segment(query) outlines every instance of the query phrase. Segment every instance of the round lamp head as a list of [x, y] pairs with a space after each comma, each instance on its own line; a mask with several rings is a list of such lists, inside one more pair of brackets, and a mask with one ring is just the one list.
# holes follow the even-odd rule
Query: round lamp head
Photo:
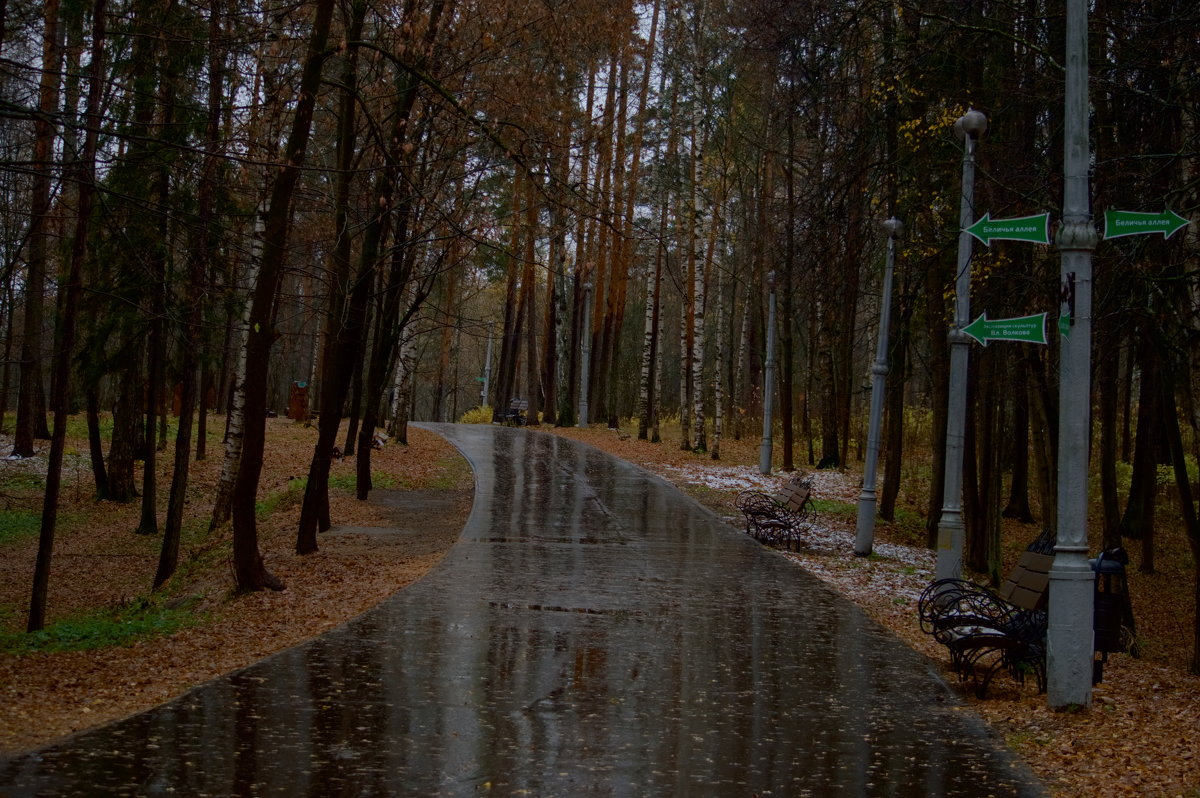
[[979, 111], [971, 109], [955, 122], [955, 131], [958, 138], [962, 139], [968, 136], [973, 139], [977, 139], [987, 131], [988, 123], [986, 115]]

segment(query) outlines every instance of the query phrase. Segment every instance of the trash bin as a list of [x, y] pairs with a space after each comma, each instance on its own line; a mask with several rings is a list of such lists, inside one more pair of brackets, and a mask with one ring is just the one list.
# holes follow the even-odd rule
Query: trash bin
[[1104, 552], [1097, 558], [1089, 561], [1095, 575], [1094, 584], [1094, 613], [1093, 617], [1094, 649], [1102, 657], [1094, 663], [1093, 684], [1102, 681], [1103, 663], [1107, 661], [1107, 653], [1126, 651], [1126, 644], [1122, 638], [1123, 620], [1129, 600], [1125, 566], [1128, 562], [1128, 554], [1119, 547]]

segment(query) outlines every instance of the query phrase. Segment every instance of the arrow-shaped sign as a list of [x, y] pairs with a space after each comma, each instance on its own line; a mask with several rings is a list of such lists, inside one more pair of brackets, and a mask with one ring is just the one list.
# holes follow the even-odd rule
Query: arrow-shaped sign
[[973, 322], [962, 329], [963, 332], [985, 346], [989, 340], [1002, 340], [1046, 344], [1045, 321], [1048, 314], [1044, 313], [1015, 318], [988, 320], [986, 313], [982, 314]]
[[1009, 219], [991, 219], [989, 212], [965, 231], [978, 239], [986, 246], [990, 246], [990, 240], [997, 239], [1026, 241], [1045, 244], [1049, 244], [1049, 213]]
[[1189, 224], [1189, 220], [1170, 210], [1159, 213], [1150, 213], [1115, 210], [1105, 211], [1105, 219], [1104, 240], [1132, 235], [1162, 233], [1165, 239], [1169, 238], [1180, 229]]

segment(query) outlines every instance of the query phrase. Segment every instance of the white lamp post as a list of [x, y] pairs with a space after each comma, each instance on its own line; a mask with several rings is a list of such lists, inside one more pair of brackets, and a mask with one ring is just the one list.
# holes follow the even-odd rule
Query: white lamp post
[[976, 140], [987, 130], [987, 117], [979, 111], [970, 110], [955, 123], [955, 132], [964, 142], [962, 186], [960, 205], [960, 231], [955, 289], [956, 297], [954, 325], [950, 332], [950, 366], [943, 504], [938, 525], [937, 556], [935, 573], [937, 580], [961, 577], [965, 527], [962, 514], [962, 472], [963, 468], [969, 337], [962, 331], [970, 322], [970, 263], [972, 251], [972, 235], [966, 231], [974, 221], [973, 201]]
[[886, 378], [889, 372], [887, 353], [895, 250], [895, 239], [903, 232], [903, 223], [894, 217], [885, 221], [882, 225], [888, 236], [884, 275], [882, 284], [880, 316], [875, 363], [872, 368], [872, 388], [867, 447], [864, 468], [862, 491], [859, 498], [854, 553], [859, 556], [868, 556], [872, 551], [877, 503], [876, 478], [878, 458], [881, 447], [881, 431]]
[[772, 449], [772, 409], [774, 393], [774, 357], [776, 300], [775, 296], [776, 274], [772, 269], [767, 275], [767, 284], [769, 293], [766, 360], [764, 368], [763, 417], [763, 435], [760, 450], [760, 472], [765, 475], [771, 473]]

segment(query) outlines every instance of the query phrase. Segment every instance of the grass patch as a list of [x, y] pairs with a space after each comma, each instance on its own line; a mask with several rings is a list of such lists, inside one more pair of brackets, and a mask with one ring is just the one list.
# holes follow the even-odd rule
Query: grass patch
[[[87, 441], [89, 437], [86, 415], [80, 414], [68, 415], [66, 437]], [[110, 442], [113, 429], [113, 420], [111, 414], [101, 413], [98, 424], [102, 440]]]
[[11, 544], [28, 539], [39, 534], [41, 523], [41, 517], [39, 513], [21, 510], [0, 511], [0, 546]]
[[895, 542], [904, 545], [916, 547], [924, 547], [927, 534], [924, 517], [919, 513], [909, 508], [897, 507], [895, 513], [895, 520], [889, 524], [889, 530]]
[[[329, 488], [354, 493], [357, 489], [357, 478], [355, 473], [346, 473], [344, 474], [330, 474], [329, 479]], [[380, 471], [373, 471], [371, 479], [373, 489], [395, 489], [399, 482], [394, 475]]]
[[0, 633], [0, 651], [12, 654], [44, 652], [85, 651], [129, 645], [139, 640], [165, 636], [202, 620], [190, 607], [177, 605], [170, 607], [143, 600], [117, 607], [91, 611], [58, 621], [37, 632]]
[[813, 510], [826, 515], [853, 518], [857, 518], [857, 505], [835, 500], [813, 498], [810, 503]]
[[272, 515], [286, 501], [295, 497], [303, 492], [307, 482], [307, 478], [294, 478], [289, 481], [286, 489], [272, 494], [256, 503], [256, 515], [259, 520], [264, 520]]
[[15, 471], [11, 473], [0, 472], [0, 491], [16, 493], [37, 492], [45, 492], [45, 480], [41, 475], [19, 471]]

